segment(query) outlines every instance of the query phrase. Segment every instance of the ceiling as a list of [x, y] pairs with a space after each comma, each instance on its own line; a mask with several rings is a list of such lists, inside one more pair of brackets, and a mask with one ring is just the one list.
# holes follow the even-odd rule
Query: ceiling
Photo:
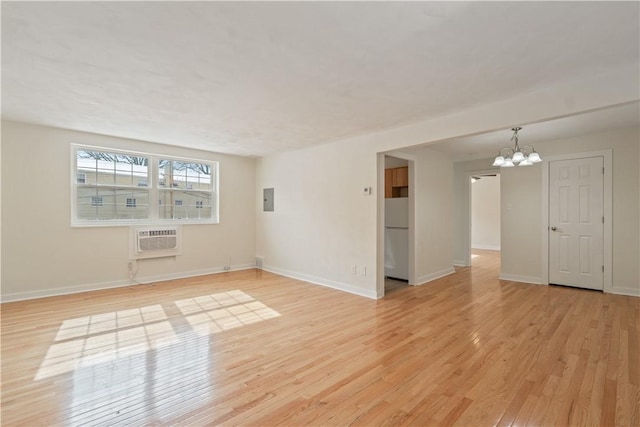
[[[640, 126], [640, 103], [635, 102], [627, 104], [598, 110], [586, 113], [533, 124], [523, 125], [518, 134], [520, 145], [532, 145], [545, 141], [576, 137], [593, 133], [602, 132], [613, 129]], [[455, 161], [462, 161], [480, 158], [495, 157], [500, 149], [504, 147], [514, 147], [511, 138], [513, 133], [509, 128], [498, 131], [460, 138], [451, 139], [429, 144], [430, 148], [446, 153]]]
[[2, 7], [2, 118], [233, 154], [256, 156], [317, 144], [444, 115], [621, 66], [639, 64], [639, 2], [8, 2], [4, 1]]

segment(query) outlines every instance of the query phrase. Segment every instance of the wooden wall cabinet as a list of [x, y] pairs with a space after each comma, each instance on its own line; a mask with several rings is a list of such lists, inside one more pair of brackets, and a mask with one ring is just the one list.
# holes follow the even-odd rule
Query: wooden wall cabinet
[[394, 168], [385, 169], [385, 198], [408, 197], [408, 167], [398, 167]]
[[392, 198], [393, 196], [393, 169], [385, 169], [385, 198]]
[[393, 169], [393, 187], [408, 187], [408, 167], [399, 167]]

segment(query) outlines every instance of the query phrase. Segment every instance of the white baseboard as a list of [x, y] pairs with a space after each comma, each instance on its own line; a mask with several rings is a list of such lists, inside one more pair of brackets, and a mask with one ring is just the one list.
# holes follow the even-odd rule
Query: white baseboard
[[2, 303], [26, 300], [55, 296], [72, 294], [98, 290], [108, 289], [122, 287], [134, 284], [128, 279], [126, 280], [121, 280], [79, 285], [42, 290], [22, 292], [8, 294], [4, 294], [0, 297]]
[[[501, 274], [499, 278], [501, 280], [505, 280], [525, 283], [541, 285], [548, 285], [548, 283], [543, 282], [540, 278], [536, 277], [523, 276], [506, 274]], [[636, 297], [640, 297], [640, 289], [620, 288], [613, 288], [609, 289], [604, 289], [603, 292], [608, 293]]]
[[357, 288], [350, 285], [302, 273], [287, 270], [272, 266], [264, 265], [262, 269], [266, 271], [310, 283], [327, 287], [361, 296], [373, 299], [376, 299], [380, 298], [375, 290], [372, 291], [367, 289]]
[[472, 249], [487, 250], [501, 251], [500, 250], [500, 246], [482, 245], [476, 245], [472, 246]]
[[620, 295], [631, 296], [636, 297], [640, 297], [640, 289], [620, 288], [612, 288], [610, 289], [605, 289], [605, 292]]
[[455, 273], [455, 269], [453, 267], [449, 267], [449, 268], [423, 276], [417, 278], [417, 285], [423, 285], [427, 283], [446, 276]]
[[454, 266], [465, 267], [467, 267], [466, 262], [467, 261], [461, 260], [454, 260], [453, 263]]
[[194, 270], [182, 272], [141, 277], [135, 279], [140, 283], [151, 283], [171, 280], [214, 274], [222, 273], [232, 271], [239, 271], [249, 269], [256, 268], [255, 264], [251, 263], [243, 264], [232, 266], [229, 270], [225, 270], [224, 267], [215, 267], [206, 269]]
[[525, 283], [536, 284], [543, 284], [543, 283], [540, 277], [525, 276], [506, 274], [500, 274], [499, 279], [501, 280], [505, 280]]
[[231, 271], [236, 271], [256, 268], [254, 264], [243, 264], [241, 265], [232, 266], [230, 270], [224, 270], [224, 267], [217, 267], [206, 269], [195, 270], [150, 276], [138, 277], [133, 281], [128, 279], [88, 284], [43, 290], [23, 292], [1, 295], [1, 303], [16, 301], [70, 294], [135, 285], [137, 283], [152, 283], [171, 280], [212, 274], [216, 274]]

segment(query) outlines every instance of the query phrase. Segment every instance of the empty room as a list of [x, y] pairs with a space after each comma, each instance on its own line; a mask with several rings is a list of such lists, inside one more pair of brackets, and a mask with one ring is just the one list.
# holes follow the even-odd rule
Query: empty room
[[1, 423], [7, 426], [117, 425], [458, 426], [640, 426], [640, 2], [1, 2], [1, 90], [0, 197]]

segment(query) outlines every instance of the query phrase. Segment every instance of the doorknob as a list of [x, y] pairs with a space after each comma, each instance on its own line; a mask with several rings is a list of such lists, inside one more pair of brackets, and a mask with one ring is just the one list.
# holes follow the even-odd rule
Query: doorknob
[[553, 226], [551, 228], [552, 231], [556, 231], [557, 229], [557, 227]]

